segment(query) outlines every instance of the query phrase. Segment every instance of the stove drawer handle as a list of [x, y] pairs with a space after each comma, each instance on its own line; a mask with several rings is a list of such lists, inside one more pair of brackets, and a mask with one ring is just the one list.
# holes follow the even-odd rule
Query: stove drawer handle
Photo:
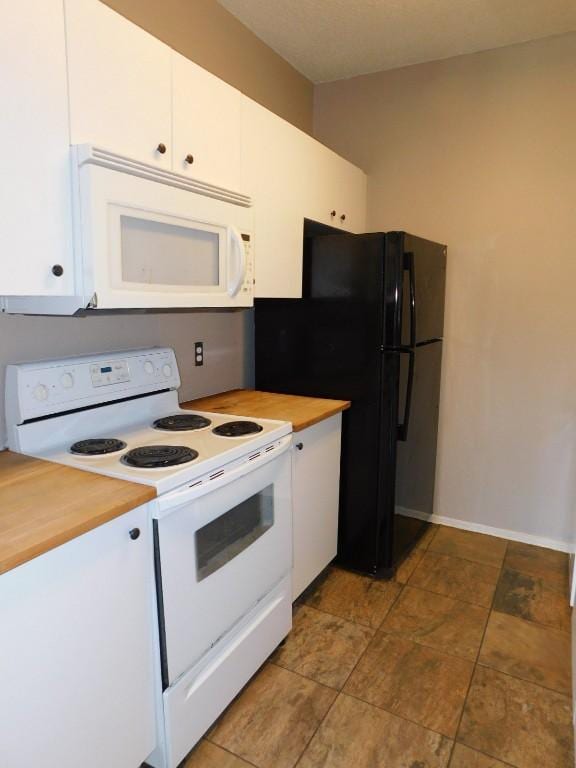
[[140, 536], [141, 532], [139, 528], [134, 528], [129, 531], [129, 535], [131, 540], [137, 540]]

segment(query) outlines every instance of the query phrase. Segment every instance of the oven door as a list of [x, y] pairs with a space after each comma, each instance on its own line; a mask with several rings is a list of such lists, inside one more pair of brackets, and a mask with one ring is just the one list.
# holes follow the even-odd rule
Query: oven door
[[[210, 488], [192, 489], [173, 493], [176, 507], [170, 509], [170, 495], [162, 498], [162, 512], [155, 521], [157, 585], [159, 590], [163, 676], [164, 687], [170, 685], [197, 661], [291, 571], [292, 562], [291, 503], [291, 456], [289, 439], [283, 447], [283, 453], [260, 464], [247, 463], [209, 484]], [[187, 495], [193, 497], [179, 503]]]
[[85, 293], [94, 293], [96, 309], [139, 308], [220, 307], [250, 306], [253, 302], [251, 237], [252, 213], [250, 208], [127, 173], [87, 163], [79, 172], [80, 209], [77, 224], [81, 247]]

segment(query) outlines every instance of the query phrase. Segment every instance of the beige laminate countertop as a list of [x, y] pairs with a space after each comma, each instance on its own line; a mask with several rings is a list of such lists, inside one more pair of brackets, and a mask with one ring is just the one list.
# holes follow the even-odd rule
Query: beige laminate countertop
[[150, 486], [123, 481], [6, 451], [0, 451], [0, 574], [16, 567], [156, 497], [156, 490]]
[[189, 409], [237, 415], [245, 417], [283, 420], [292, 422], [294, 432], [297, 432], [349, 408], [349, 401], [282, 394], [243, 389], [237, 389], [183, 403], [181, 407]]

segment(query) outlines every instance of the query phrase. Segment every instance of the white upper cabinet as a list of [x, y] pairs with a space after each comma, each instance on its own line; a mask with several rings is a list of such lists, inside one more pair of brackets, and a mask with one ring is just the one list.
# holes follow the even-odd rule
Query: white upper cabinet
[[302, 292], [302, 256], [304, 209], [303, 190], [314, 170], [307, 163], [303, 133], [276, 115], [250, 99], [243, 97], [242, 120], [242, 189], [253, 197], [255, 209], [255, 297], [300, 297]]
[[188, 174], [195, 179], [236, 191], [240, 190], [241, 93], [234, 88], [174, 51], [172, 57], [173, 71], [173, 168], [176, 172]]
[[304, 219], [311, 219], [346, 231], [363, 232], [365, 228], [366, 210], [366, 175], [359, 169], [289, 123], [250, 99], [244, 97], [242, 111], [242, 186], [254, 199], [255, 212], [256, 298], [297, 298], [302, 296], [302, 268]]
[[308, 150], [316, 172], [305, 189], [307, 217], [347, 232], [360, 233], [365, 231], [366, 221], [367, 176], [364, 172], [314, 139], [310, 138]]
[[17, 3], [1, 0], [2, 22], [0, 26], [0, 142], [3, 148], [0, 159], [0, 295], [64, 295], [74, 292], [74, 278], [72, 266], [71, 193], [64, 26], [62, 0], [21, 0]]
[[73, 144], [91, 143], [144, 162], [170, 168], [172, 155], [172, 136], [171, 49], [100, 2], [93, 0], [65, 0], [69, 76], [71, 140]]

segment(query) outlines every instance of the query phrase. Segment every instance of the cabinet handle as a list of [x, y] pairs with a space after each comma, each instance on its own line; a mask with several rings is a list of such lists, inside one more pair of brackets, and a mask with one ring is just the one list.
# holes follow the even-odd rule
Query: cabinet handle
[[129, 535], [132, 540], [137, 540], [140, 536], [141, 532], [139, 528], [134, 528], [129, 531]]
[[344, 215], [343, 213], [340, 217], [340, 219], [343, 223], [345, 221], [346, 217], [345, 213]]
[[185, 162], [190, 165], [193, 164], [194, 160], [194, 156], [191, 154], [187, 154], [185, 158]]
[[59, 264], [56, 264], [52, 266], [51, 270], [53, 275], [57, 277], [61, 277], [63, 275], [64, 271], [63, 267]]
[[165, 154], [167, 150], [167, 148], [165, 144], [163, 143], [159, 143], [157, 147], [157, 152], [161, 154]]
[[336, 215], [336, 211], [334, 210], [332, 210], [330, 214], [333, 219]]
[[302, 442], [298, 442], [300, 443], [296, 443], [295, 447], [300, 451], [303, 450], [303, 446], [304, 447]]

